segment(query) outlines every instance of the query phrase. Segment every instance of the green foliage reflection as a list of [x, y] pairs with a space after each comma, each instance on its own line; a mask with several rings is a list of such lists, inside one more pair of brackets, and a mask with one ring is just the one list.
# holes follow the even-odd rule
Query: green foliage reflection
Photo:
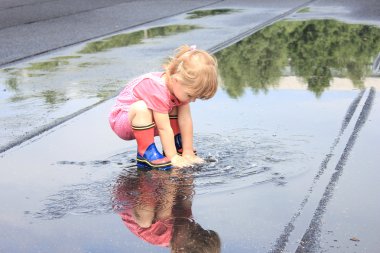
[[380, 51], [380, 29], [374, 26], [347, 24], [333, 20], [312, 20], [310, 21], [282, 21], [268, 27], [237, 43], [215, 54], [219, 62], [220, 74], [224, 82], [224, 88], [231, 97], [236, 98], [242, 95], [246, 87], [250, 87], [254, 92], [265, 91], [270, 87], [277, 85], [280, 78], [285, 73], [301, 77], [307, 84], [309, 89], [319, 97], [327, 87], [328, 88], [333, 77], [345, 77], [351, 79], [355, 87], [362, 87], [363, 79], [371, 73], [371, 63]]
[[64, 56], [60, 57], [57, 57], [53, 58], [48, 61], [39, 62], [31, 63], [30, 64], [26, 69], [32, 71], [53, 71], [57, 70], [58, 67], [64, 65], [68, 65], [69, 63], [69, 61], [67, 60], [71, 59], [80, 58], [80, 56]]
[[296, 12], [299, 13], [306, 13], [310, 12], [310, 7], [307, 7], [303, 8]]
[[171, 25], [169, 26], [155, 27], [150, 29], [133, 32], [131, 33], [115, 35], [102, 40], [89, 43], [79, 52], [84, 54], [102, 52], [114, 48], [124, 47], [143, 43], [143, 39], [153, 38], [161, 36], [168, 36], [180, 33], [187, 32], [191, 30], [201, 28], [194, 25]]

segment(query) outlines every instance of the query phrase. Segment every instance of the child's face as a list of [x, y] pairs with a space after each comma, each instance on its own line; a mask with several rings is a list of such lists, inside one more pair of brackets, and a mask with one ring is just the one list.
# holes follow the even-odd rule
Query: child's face
[[173, 78], [173, 86], [172, 88], [173, 94], [180, 102], [185, 103], [193, 102], [197, 99], [196, 98], [191, 96], [189, 92], [186, 88], [180, 81], [175, 78]]

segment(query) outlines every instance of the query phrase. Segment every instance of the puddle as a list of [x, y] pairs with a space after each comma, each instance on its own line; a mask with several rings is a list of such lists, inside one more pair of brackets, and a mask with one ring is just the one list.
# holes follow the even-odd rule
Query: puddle
[[221, 248], [221, 238], [216, 230], [203, 225], [193, 216], [192, 204], [194, 196], [213, 194], [218, 192], [231, 194], [237, 190], [266, 184], [270, 184], [276, 187], [285, 187], [288, 179], [294, 177], [305, 171], [293, 168], [294, 161], [302, 162], [307, 159], [302, 148], [305, 143], [309, 141], [308, 136], [288, 136], [274, 135], [264, 130], [236, 129], [230, 133], [226, 131], [223, 135], [198, 135], [195, 144], [200, 150], [199, 155], [205, 158], [205, 165], [167, 171], [143, 171], [136, 168], [135, 153], [129, 150], [113, 156], [106, 160], [86, 161], [56, 161], [56, 169], [64, 171], [68, 168], [87, 171], [91, 174], [102, 171], [112, 171], [103, 179], [80, 184], [67, 185], [57, 192], [42, 200], [43, 208], [35, 211], [28, 210], [23, 212], [26, 216], [41, 220], [58, 220], [78, 215], [118, 215], [120, 223], [135, 236], [146, 243], [161, 247], [182, 248], [191, 248], [198, 247], [210, 253]]
[[[53, 249], [64, 239], [85, 252], [87, 245], [94, 245], [94, 237], [99, 235], [99, 249], [117, 247], [114, 252], [125, 250], [136, 252], [159, 252], [160, 248], [145, 246], [151, 244], [185, 251], [199, 247], [206, 251], [217, 251], [226, 248], [226, 252], [235, 252], [237, 246], [242, 252], [269, 252], [270, 242], [280, 231], [303, 197], [303, 190], [314, 174], [309, 172], [315, 168], [335, 135], [331, 130], [338, 126], [336, 115], [343, 115], [356, 92], [333, 93], [333, 89], [350, 91], [367, 87], [369, 78], [378, 79], [380, 28], [364, 25], [351, 25], [332, 20], [313, 20], [308, 21], [284, 21], [276, 23], [217, 53], [223, 85], [212, 104], [197, 108], [201, 125], [194, 139], [199, 155], [207, 160], [205, 164], [183, 170], [161, 171], [138, 171], [135, 166], [135, 152], [118, 143], [124, 152], [90, 160], [69, 160], [71, 150], [62, 151], [59, 141], [50, 147], [48, 154], [30, 154], [30, 160], [19, 161], [10, 154], [3, 163], [12, 162], [17, 169], [4, 179], [4, 192], [16, 200], [25, 199], [24, 203], [2, 209], [11, 219], [2, 220], [2, 231], [9, 231], [10, 237], [1, 237], [7, 242], [28, 236], [18, 236], [21, 232], [47, 242]], [[80, 106], [92, 104], [110, 97], [124, 84], [123, 78], [101, 77], [103, 66], [113, 66], [122, 62], [107, 57], [121, 48], [143, 43], [147, 41], [200, 28], [196, 26], [173, 26], [164, 28], [158, 27], [132, 33], [116, 35], [104, 40], [92, 42], [72, 56], [63, 56], [28, 64], [22, 68], [6, 68], [0, 74], [2, 112], [1, 117], [9, 133], [21, 125], [23, 129], [35, 129], [33, 122], [45, 124], [70, 112], [75, 112]], [[33, 177], [42, 177], [41, 181], [16, 177], [25, 169], [38, 171]], [[66, 157], [52, 164], [46, 165], [50, 151], [60, 153], [57, 157]], [[16, 190], [8, 186], [8, 176], [23, 186]], [[113, 147], [105, 147], [102, 153], [87, 147], [96, 154], [109, 154]], [[98, 143], [108, 143], [105, 136], [95, 135]], [[327, 106], [332, 113], [319, 118], [314, 116], [325, 112]], [[102, 61], [93, 57], [102, 52]], [[29, 110], [27, 117], [22, 113], [26, 106]], [[304, 89], [290, 94], [289, 89]], [[37, 245], [32, 239], [26, 246]], [[56, 238], [51, 238], [51, 231], [55, 231]], [[20, 223], [13, 226], [12, 218]], [[77, 146], [85, 145], [78, 140]], [[29, 151], [27, 146], [21, 153]]]
[[[295, 161], [303, 162], [307, 160], [307, 158], [302, 150], [302, 146], [311, 141], [309, 136], [285, 136], [275, 135], [262, 129], [245, 129], [235, 129], [232, 133], [226, 132], [222, 135], [218, 134], [208, 135], [196, 135], [195, 144], [199, 149], [199, 155], [205, 158], [206, 164], [179, 171], [182, 176], [186, 176], [190, 175], [195, 179], [194, 185], [198, 194], [203, 194], [236, 190], [247, 187], [268, 183], [278, 186], [284, 186], [287, 182], [287, 178], [296, 176], [303, 173], [304, 169], [296, 170], [290, 166]], [[73, 166], [79, 169], [108, 168], [117, 168], [119, 170], [128, 167], [135, 171], [135, 152], [128, 150], [124, 153], [120, 153], [105, 160], [93, 161], [58, 161], [56, 165], [63, 166]], [[229, 147], [221, 149], [219, 147]]]
[[236, 9], [213, 9], [211, 10], [198, 10], [187, 13], [187, 19], [196, 19], [205, 17], [210, 16], [220, 15], [229, 14], [240, 11]]
[[294, 76], [300, 79], [301, 84], [305, 86], [318, 97], [326, 90], [334, 86], [339, 85], [336, 79], [346, 79], [353, 88], [364, 88], [367, 77], [379, 77], [372, 70], [372, 66], [380, 51], [380, 29], [374, 26], [353, 24], [348, 24], [333, 20], [313, 20], [309, 21], [284, 21], [276, 23], [215, 54], [219, 62], [220, 74], [223, 80], [224, 88], [231, 97], [236, 98], [242, 96], [247, 87], [256, 93], [261, 91], [265, 92], [271, 88], [275, 88], [281, 85], [282, 78]]

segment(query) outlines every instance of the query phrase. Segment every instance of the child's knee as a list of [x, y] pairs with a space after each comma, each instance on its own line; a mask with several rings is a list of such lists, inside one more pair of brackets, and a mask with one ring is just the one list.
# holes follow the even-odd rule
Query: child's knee
[[142, 112], [149, 110], [150, 110], [145, 102], [146, 101], [140, 100], [132, 104], [130, 108], [131, 108], [131, 111]]
[[144, 119], [151, 120], [152, 116], [152, 110], [148, 108], [147, 104], [142, 100], [141, 100], [132, 104], [129, 111], [129, 119], [131, 123], [135, 117], [136, 119], [136, 115], [139, 119]]

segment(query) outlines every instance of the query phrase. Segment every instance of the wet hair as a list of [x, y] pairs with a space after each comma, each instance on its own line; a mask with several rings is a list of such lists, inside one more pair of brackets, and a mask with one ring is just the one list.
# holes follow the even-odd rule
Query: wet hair
[[184, 86], [191, 97], [203, 99], [209, 99], [215, 95], [218, 85], [218, 79], [217, 62], [216, 58], [204, 50], [196, 49], [187, 45], [183, 45], [176, 50], [176, 54], [164, 65], [168, 83], [172, 81], [170, 80], [175, 77]]

